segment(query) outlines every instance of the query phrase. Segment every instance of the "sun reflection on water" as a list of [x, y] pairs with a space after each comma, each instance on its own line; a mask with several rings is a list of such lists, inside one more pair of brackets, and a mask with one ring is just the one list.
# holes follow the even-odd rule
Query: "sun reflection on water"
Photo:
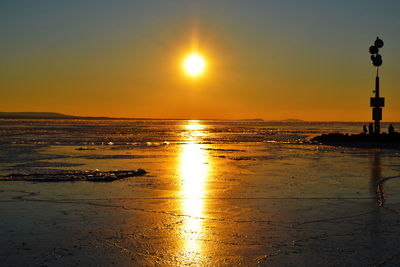
[[183, 234], [182, 250], [185, 260], [192, 262], [198, 262], [201, 257], [201, 243], [200, 241], [203, 230], [204, 206], [204, 199], [206, 192], [206, 181], [209, 173], [208, 156], [207, 150], [204, 149], [205, 145], [200, 143], [201, 139], [205, 134], [203, 130], [204, 126], [197, 121], [189, 121], [185, 128], [186, 132], [184, 132], [182, 141], [184, 141], [180, 155], [180, 169], [181, 189], [180, 193], [182, 198], [181, 205], [182, 212], [185, 216], [182, 230]]

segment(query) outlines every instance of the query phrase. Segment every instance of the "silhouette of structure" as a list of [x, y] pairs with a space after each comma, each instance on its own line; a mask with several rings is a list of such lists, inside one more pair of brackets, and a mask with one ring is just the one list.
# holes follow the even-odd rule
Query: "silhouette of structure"
[[375, 97], [370, 97], [370, 105], [372, 108], [372, 118], [374, 121], [374, 126], [375, 130], [374, 131], [375, 135], [380, 136], [380, 122], [382, 119], [382, 107], [384, 107], [384, 98], [380, 97], [379, 76], [379, 68], [382, 64], [382, 57], [379, 53], [379, 48], [383, 47], [384, 43], [378, 36], [373, 44], [375, 45], [370, 46], [369, 51], [371, 55], [372, 64], [376, 67], [375, 90], [372, 92], [375, 93]]
[[370, 105], [372, 108], [372, 118], [375, 123], [369, 123], [368, 130], [366, 125], [363, 126], [363, 132], [359, 134], [350, 134], [337, 133], [323, 134], [312, 138], [309, 142], [316, 142], [331, 145], [338, 145], [356, 147], [373, 147], [375, 148], [380, 147], [400, 149], [400, 132], [396, 132], [392, 124], [388, 128], [388, 133], [380, 133], [380, 122], [382, 119], [382, 109], [384, 106], [384, 98], [380, 97], [379, 74], [379, 68], [382, 64], [382, 57], [379, 53], [379, 49], [383, 47], [384, 43], [378, 36], [373, 44], [369, 49], [371, 56], [372, 63], [376, 68], [375, 90], [372, 92], [376, 95], [370, 98]]

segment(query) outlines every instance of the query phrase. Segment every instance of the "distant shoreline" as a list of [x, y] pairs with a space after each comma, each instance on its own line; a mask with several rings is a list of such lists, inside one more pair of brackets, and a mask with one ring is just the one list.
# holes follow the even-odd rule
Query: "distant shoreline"
[[[33, 119], [42, 120], [46, 119], [65, 120], [152, 120], [156, 121], [161, 120], [178, 120], [176, 121], [185, 120], [204, 120], [227, 121], [257, 122], [280, 123], [362, 123], [364, 124], [370, 121], [310, 121], [292, 118], [279, 120], [265, 120], [260, 118], [248, 119], [217, 119], [209, 118], [201, 119], [179, 118], [134, 118], [118, 117], [96, 116], [80, 116], [68, 115], [60, 113], [52, 112], [0, 112], [0, 119], [26, 119], [30, 120]], [[395, 121], [392, 122], [386, 121], [382, 123], [400, 123], [400, 121], [397, 122]]]
[[[68, 115], [60, 113], [52, 112], [0, 112], [0, 119], [50, 119], [73, 120], [194, 120], [196, 119], [182, 118], [130, 118], [122, 117], [124, 118], [119, 117], [119, 118], [103, 116], [80, 116]], [[258, 118], [252, 119], [232, 119], [238, 121], [245, 121], [264, 122], [265, 120]], [[210, 120], [229, 121], [229, 119], [198, 119], [201, 120]]]

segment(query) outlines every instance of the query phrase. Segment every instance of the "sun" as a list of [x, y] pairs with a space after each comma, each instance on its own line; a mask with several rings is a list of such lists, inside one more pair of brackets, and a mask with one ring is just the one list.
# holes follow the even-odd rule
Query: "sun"
[[187, 74], [194, 77], [201, 75], [204, 71], [206, 66], [206, 63], [204, 59], [201, 55], [194, 53], [186, 57], [183, 63], [183, 67]]

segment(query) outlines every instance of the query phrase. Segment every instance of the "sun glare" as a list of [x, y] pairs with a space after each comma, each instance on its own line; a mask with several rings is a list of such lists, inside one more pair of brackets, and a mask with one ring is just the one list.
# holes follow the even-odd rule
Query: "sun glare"
[[197, 76], [198, 76], [203, 73], [205, 69], [206, 63], [204, 59], [201, 55], [197, 54], [192, 54], [187, 57], [186, 57], [184, 61], [183, 66], [187, 74], [194, 77]]

